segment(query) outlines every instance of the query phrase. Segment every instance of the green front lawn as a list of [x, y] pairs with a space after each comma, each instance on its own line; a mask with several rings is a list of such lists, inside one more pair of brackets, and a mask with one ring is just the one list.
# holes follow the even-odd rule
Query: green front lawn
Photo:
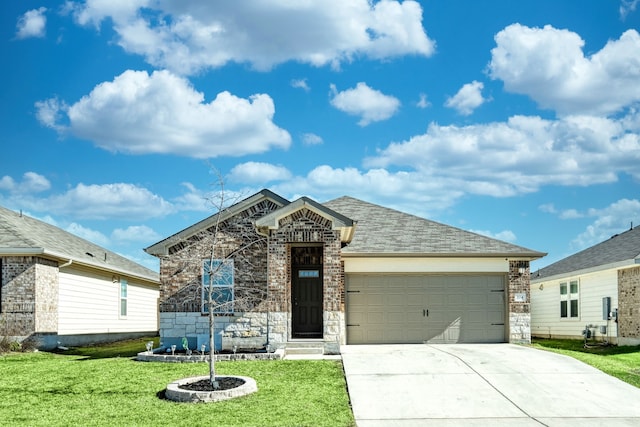
[[160, 398], [167, 384], [179, 378], [208, 374], [208, 365], [204, 363], [187, 363], [183, 364], [136, 362], [130, 356], [144, 349], [144, 339], [126, 348], [126, 344], [71, 350], [74, 355], [65, 354], [39, 353], [0, 355], [0, 419], [15, 425], [46, 426], [62, 425], [123, 426], [179, 425], [184, 426], [353, 426], [354, 422], [341, 363], [329, 360], [307, 361], [246, 361], [220, 362], [216, 364], [218, 374], [250, 376], [257, 381], [259, 392], [244, 397], [222, 402], [203, 404], [174, 403]]
[[534, 339], [533, 344], [534, 347], [552, 351], [558, 353], [567, 355], [590, 365], [608, 374], [628, 383], [640, 388], [640, 346], [605, 346], [591, 345], [587, 348], [584, 347], [584, 341], [577, 340]]

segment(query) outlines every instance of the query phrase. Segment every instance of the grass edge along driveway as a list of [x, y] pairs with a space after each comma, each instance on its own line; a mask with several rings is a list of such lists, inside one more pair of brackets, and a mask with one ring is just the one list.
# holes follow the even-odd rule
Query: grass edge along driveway
[[583, 340], [534, 339], [532, 345], [535, 348], [551, 351], [569, 356], [592, 366], [608, 374], [634, 386], [640, 388], [640, 346], [604, 346], [596, 344], [591, 344], [585, 348]]
[[[207, 363], [168, 363], [136, 362], [128, 352], [105, 347], [75, 351], [75, 356], [43, 352], [0, 355], [0, 419], [10, 421], [12, 425], [49, 426], [70, 425], [117, 426], [176, 425], [258, 426], [355, 426], [351, 410], [341, 361], [331, 360], [297, 360], [216, 362], [218, 374], [250, 376], [258, 382], [258, 393], [227, 401], [204, 404], [188, 404], [171, 402], [161, 398], [166, 385], [175, 379], [208, 374]], [[142, 340], [135, 351], [143, 351], [146, 340]]]

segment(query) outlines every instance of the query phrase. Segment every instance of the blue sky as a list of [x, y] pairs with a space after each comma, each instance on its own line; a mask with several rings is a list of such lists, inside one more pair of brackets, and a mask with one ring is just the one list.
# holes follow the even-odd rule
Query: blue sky
[[214, 213], [207, 199], [217, 191], [217, 170], [230, 193], [246, 197], [266, 187], [292, 201], [303, 194], [321, 202], [347, 195], [548, 253], [532, 267], [542, 267], [640, 223], [640, 0], [581, 1], [557, 0], [475, 0], [405, 1], [327, 0], [314, 2], [266, 1], [124, 0], [50, 1], [10, 0], [1, 2], [0, 49], [1, 118], [0, 205], [40, 218], [157, 270], [157, 262], [142, 249]]

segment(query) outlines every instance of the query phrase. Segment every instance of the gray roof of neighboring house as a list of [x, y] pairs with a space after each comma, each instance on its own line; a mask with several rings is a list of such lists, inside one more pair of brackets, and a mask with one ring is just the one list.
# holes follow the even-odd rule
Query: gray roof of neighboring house
[[613, 236], [607, 240], [586, 249], [563, 259], [543, 268], [532, 274], [532, 280], [538, 281], [548, 277], [566, 274], [573, 272], [621, 263], [633, 264], [640, 263], [640, 227], [636, 227], [621, 233]]
[[44, 257], [59, 259], [62, 263], [71, 260], [76, 263], [150, 281], [159, 283], [159, 277], [158, 273], [117, 254], [47, 223], [13, 211], [0, 206], [0, 255], [40, 255]]
[[436, 222], [346, 196], [324, 203], [327, 207], [352, 219], [357, 223], [353, 241], [342, 250], [344, 255], [356, 254], [373, 255], [458, 256], [499, 256], [536, 259], [547, 255], [543, 253]]

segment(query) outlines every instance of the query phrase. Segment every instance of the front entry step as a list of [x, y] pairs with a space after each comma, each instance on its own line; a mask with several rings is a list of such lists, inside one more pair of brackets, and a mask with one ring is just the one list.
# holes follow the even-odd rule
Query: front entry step
[[285, 347], [285, 357], [288, 355], [324, 355], [324, 345], [323, 341], [315, 340], [297, 340], [288, 342]]

